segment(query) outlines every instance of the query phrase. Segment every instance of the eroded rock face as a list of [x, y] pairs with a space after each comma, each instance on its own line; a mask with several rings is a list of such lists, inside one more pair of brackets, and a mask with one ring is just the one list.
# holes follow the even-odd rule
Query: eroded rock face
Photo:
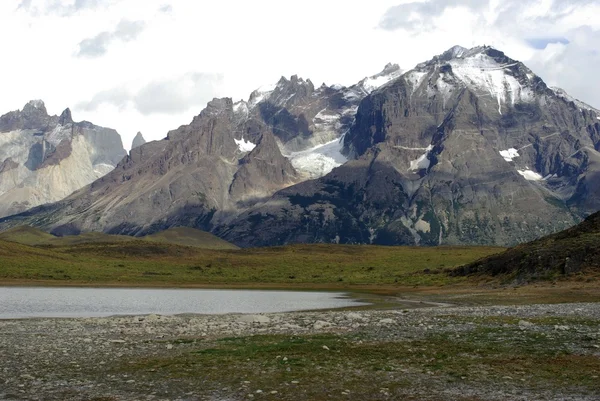
[[22, 110], [10, 112], [0, 117], [0, 217], [18, 213], [35, 206], [60, 200], [112, 170], [125, 155], [120, 137], [117, 132], [111, 129], [96, 126], [87, 122], [75, 123], [68, 108], [59, 116], [49, 116], [42, 101], [37, 100], [27, 103]]
[[344, 152], [357, 158], [316, 181], [304, 183], [281, 191], [267, 202], [251, 209], [216, 233], [242, 246], [305, 242], [327, 242], [436, 245], [441, 244], [512, 244], [536, 238], [570, 226], [584, 216], [600, 208], [599, 148], [600, 112], [549, 87], [524, 65], [489, 47], [467, 49], [456, 47], [410, 71], [367, 96], [360, 104], [353, 126], [345, 137]]

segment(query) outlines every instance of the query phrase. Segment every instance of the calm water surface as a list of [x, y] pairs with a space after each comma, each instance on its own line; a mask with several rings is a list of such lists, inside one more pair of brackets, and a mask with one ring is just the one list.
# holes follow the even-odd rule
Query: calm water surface
[[119, 315], [161, 314], [166, 315], [187, 313], [206, 314], [286, 312], [292, 311], [336, 308], [366, 305], [348, 297], [345, 293], [250, 290], [168, 289], [86, 288], [0, 287], [0, 319], [47, 317], [97, 317]]

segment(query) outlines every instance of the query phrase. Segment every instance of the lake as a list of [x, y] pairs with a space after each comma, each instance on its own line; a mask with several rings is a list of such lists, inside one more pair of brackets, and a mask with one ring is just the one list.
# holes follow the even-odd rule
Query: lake
[[0, 319], [51, 317], [101, 317], [117, 315], [133, 315], [156, 314], [169, 315], [189, 313], [200, 314], [251, 313], [267, 313], [338, 308], [365, 305], [366, 303], [357, 301], [344, 293], [287, 291], [251, 290], [187, 289], [90, 288], [16, 287], [0, 287]]

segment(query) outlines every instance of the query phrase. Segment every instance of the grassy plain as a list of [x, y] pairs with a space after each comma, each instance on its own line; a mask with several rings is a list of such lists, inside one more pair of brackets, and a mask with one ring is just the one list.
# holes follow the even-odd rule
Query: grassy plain
[[495, 247], [444, 247], [432, 248], [361, 246], [357, 245], [296, 245], [281, 247], [228, 250], [203, 249], [164, 243], [136, 240], [124, 242], [99, 242], [33, 246], [4, 241], [0, 241], [0, 280], [4, 282], [41, 282], [63, 284], [124, 285], [191, 286], [198, 285], [313, 285], [346, 286], [369, 285], [438, 285], [465, 282], [465, 277], [450, 277], [444, 273], [450, 269], [503, 250]]

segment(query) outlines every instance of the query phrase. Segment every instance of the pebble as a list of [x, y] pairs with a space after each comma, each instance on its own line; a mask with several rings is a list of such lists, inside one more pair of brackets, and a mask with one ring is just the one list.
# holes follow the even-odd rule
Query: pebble
[[[369, 334], [368, 341], [393, 341], [397, 339], [422, 337], [426, 332], [451, 334], [448, 338], [464, 338], [481, 323], [473, 323], [478, 317], [515, 317], [519, 328], [535, 328], [535, 333], [573, 347], [573, 352], [596, 355], [600, 347], [598, 326], [533, 324], [530, 320], [547, 316], [600, 320], [600, 308], [595, 303], [584, 304], [528, 305], [508, 308], [507, 306], [475, 307], [425, 307], [401, 312], [392, 310], [293, 312], [294, 313], [208, 316], [159, 316], [132, 317], [90, 318], [90, 319], [29, 319], [20, 321], [0, 320], [0, 333], [2, 333], [2, 346], [5, 351], [0, 359], [0, 371], [8, 380], [0, 383], [0, 394], [19, 394], [22, 391], [38, 390], [46, 399], [63, 399], [65, 393], [82, 394], [75, 399], [94, 399], [100, 397], [128, 400], [119, 392], [119, 384], [124, 387], [126, 383], [145, 390], [149, 396], [155, 396], [156, 399], [204, 399], [203, 389], [194, 392], [194, 397], [184, 397], [183, 389], [159, 376], [163, 370], [155, 365], [130, 373], [129, 377], [112, 375], [112, 367], [138, 361], [140, 357], [160, 358], [167, 355], [166, 350], [177, 349], [182, 351], [201, 348], [205, 337], [210, 341], [224, 337], [245, 337], [259, 334], [307, 335], [325, 332], [345, 334], [364, 331]], [[53, 366], [69, 366], [76, 373], [69, 377], [57, 377]], [[518, 380], [506, 375], [502, 379], [511, 381], [511, 386], [522, 387], [521, 373], [515, 373]], [[93, 366], [98, 373], [94, 380], [86, 381], [86, 367]], [[229, 399], [231, 389], [219, 390], [219, 393], [211, 399]], [[173, 343], [176, 339], [200, 339], [195, 345], [184, 341], [176, 346]], [[564, 339], [588, 336], [587, 342], [567, 341]], [[244, 393], [251, 393], [250, 381], [243, 382]], [[454, 315], [467, 318], [466, 320], [448, 323]], [[297, 372], [293, 365], [286, 363], [282, 370]], [[257, 390], [246, 398], [258, 398], [258, 394], [264, 394], [263, 390]], [[331, 351], [327, 345], [313, 344], [325, 351]], [[424, 351], [414, 349], [412, 355], [419, 357]], [[280, 354], [280, 361], [289, 362], [289, 357]], [[299, 385], [301, 380], [290, 380], [291, 385]], [[154, 394], [148, 394], [150, 386], [157, 390]], [[469, 381], [461, 382], [468, 387], [472, 385]], [[437, 376], [427, 376], [429, 380], [436, 380]], [[31, 335], [29, 333], [43, 333], [43, 336]], [[338, 393], [352, 394], [346, 389]], [[268, 395], [277, 390], [268, 390]], [[297, 387], [299, 397], [301, 388]]]

